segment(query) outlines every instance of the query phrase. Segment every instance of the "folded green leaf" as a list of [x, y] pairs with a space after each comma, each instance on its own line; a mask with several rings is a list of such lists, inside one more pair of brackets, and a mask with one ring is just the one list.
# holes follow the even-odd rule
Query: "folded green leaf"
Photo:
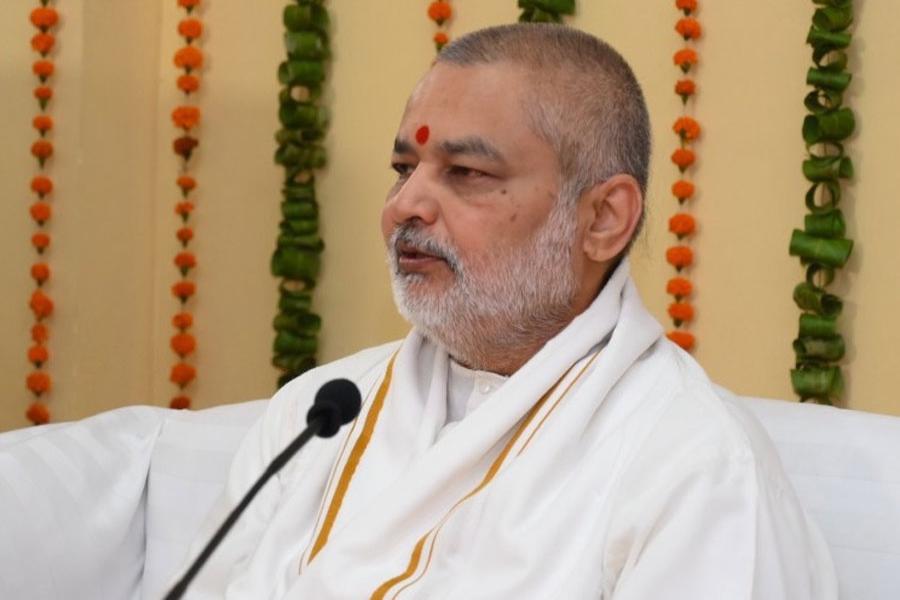
[[853, 242], [847, 239], [835, 239], [818, 237], [796, 229], [792, 233], [789, 249], [790, 255], [800, 257], [809, 261], [818, 262], [831, 267], [843, 267], [848, 259], [852, 250]]
[[808, 366], [791, 370], [792, 386], [796, 394], [800, 396], [802, 400], [815, 399], [831, 404], [831, 399], [840, 396], [843, 388], [843, 381], [839, 367], [831, 366], [825, 367], [821, 366]]
[[834, 210], [816, 214], [809, 214], [804, 217], [804, 230], [809, 234], [814, 236], [832, 238], [843, 238], [846, 230], [844, 217], [840, 210]]
[[278, 330], [273, 345], [273, 351], [278, 354], [314, 355], [317, 349], [317, 341], [315, 337], [307, 336], [299, 336], [284, 330]]
[[849, 85], [852, 78], [851, 74], [844, 72], [834, 72], [826, 69], [811, 67], [807, 72], [807, 76], [806, 80], [807, 84], [820, 88], [839, 92], [843, 92]]
[[306, 3], [302, 5], [289, 5], [285, 7], [283, 14], [283, 23], [286, 28], [291, 31], [301, 31], [307, 29], [313, 29], [327, 35], [329, 27], [329, 16], [326, 10], [318, 4]]
[[842, 93], [828, 90], [815, 89], [806, 95], [804, 102], [805, 107], [811, 112], [816, 114], [840, 108], [843, 98]]
[[320, 263], [318, 252], [294, 247], [277, 247], [271, 259], [271, 270], [273, 275], [302, 281], [312, 288], [319, 273]]
[[839, 6], [827, 6], [817, 9], [813, 16], [813, 24], [820, 29], [831, 32], [836, 32], [846, 29], [853, 22], [853, 14], [851, 5], [849, 3]]
[[287, 31], [284, 35], [284, 41], [286, 50], [290, 58], [295, 59], [320, 59], [327, 58], [329, 54], [327, 42], [327, 38], [315, 31]]
[[824, 30], [811, 26], [806, 40], [808, 44], [815, 48], [842, 49], [848, 47], [851, 41], [851, 35], [847, 33], [833, 32]]
[[839, 141], [851, 135], [855, 127], [854, 113], [848, 108], [843, 108], [818, 114], [807, 115], [803, 121], [802, 132], [804, 140], [807, 144], [813, 144], [828, 140]]
[[837, 336], [837, 321], [836, 317], [829, 317], [817, 315], [810, 313], [802, 313], [799, 319], [799, 337], [805, 337], [828, 338]]
[[804, 161], [802, 168], [804, 176], [810, 181], [815, 182], [823, 182], [840, 178], [851, 178], [853, 175], [853, 167], [852, 162], [849, 158], [841, 156], [835, 156], [833, 157], [812, 157]]
[[839, 183], [833, 180], [824, 180], [816, 183], [810, 187], [806, 194], [805, 199], [807, 208], [814, 213], [821, 213], [830, 211], [836, 208], [841, 198], [841, 189]]
[[817, 361], [831, 362], [840, 360], [845, 355], [845, 343], [841, 336], [827, 338], [803, 337], [794, 340], [793, 346], [798, 362]]
[[840, 314], [843, 305], [841, 299], [820, 289], [806, 282], [797, 285], [794, 290], [793, 298], [798, 307], [804, 310], [808, 310], [823, 316], [836, 316]]
[[319, 61], [299, 60], [289, 60], [281, 63], [278, 68], [278, 79], [280, 83], [290, 86], [318, 86], [325, 78], [325, 64]]

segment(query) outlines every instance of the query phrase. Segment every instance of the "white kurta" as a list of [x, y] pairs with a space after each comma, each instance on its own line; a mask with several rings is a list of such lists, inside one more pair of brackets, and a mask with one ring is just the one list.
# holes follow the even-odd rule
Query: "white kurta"
[[683, 600], [830, 600], [837, 597], [836, 576], [824, 541], [802, 511], [768, 439], [752, 418], [718, 397], [699, 365], [661, 335], [661, 327], [643, 308], [623, 262], [594, 303], [507, 381], [495, 381], [488, 398], [447, 429], [449, 357], [414, 331], [402, 342], [375, 348], [313, 370], [286, 386], [273, 398], [264, 417], [252, 429], [236, 457], [225, 498], [196, 543], [193, 555], [267, 464], [301, 429], [317, 387], [335, 376], [357, 381], [365, 399], [360, 417], [332, 440], [314, 440], [257, 498], [199, 576], [188, 597], [332, 599], [377, 598]]

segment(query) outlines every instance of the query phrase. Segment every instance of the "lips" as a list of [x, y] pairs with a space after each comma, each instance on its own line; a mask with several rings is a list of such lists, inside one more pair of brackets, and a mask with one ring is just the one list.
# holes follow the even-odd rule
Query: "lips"
[[402, 271], [423, 271], [442, 263], [446, 264], [446, 260], [441, 256], [430, 253], [408, 242], [400, 241], [396, 245], [397, 259], [398, 265]]

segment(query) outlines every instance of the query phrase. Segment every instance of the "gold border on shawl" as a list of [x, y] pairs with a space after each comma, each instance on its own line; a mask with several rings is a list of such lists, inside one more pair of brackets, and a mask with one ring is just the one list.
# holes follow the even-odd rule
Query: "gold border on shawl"
[[[397, 591], [397, 595], [421, 579], [430, 565], [437, 534], [450, 515], [464, 502], [479, 492], [490, 483], [497, 473], [519, 438], [527, 428], [548, 398], [552, 396], [556, 389], [576, 365], [572, 365], [538, 401], [529, 411], [512, 437], [490, 467], [480, 483], [465, 496], [454, 504], [439, 524], [430, 530], [419, 539], [412, 552], [406, 570], [402, 573], [384, 582], [372, 595], [370, 600], [384, 600], [387, 594], [393, 587], [412, 576], [418, 568], [419, 563], [425, 543], [434, 534], [430, 545], [425, 567], [421, 575]], [[556, 406], [590, 365], [599, 353], [598, 351], [582, 369], [575, 378], [563, 392], [551, 410]], [[529, 437], [526, 445], [546, 420], [546, 414]], [[521, 449], [517, 455], [521, 454]]]
[[[331, 469], [325, 491], [320, 505], [312, 532], [311, 538], [306, 547], [301, 555], [299, 569], [300, 574], [303, 574], [304, 565], [308, 565], [311, 560], [309, 556], [312, 545], [315, 539], [330, 499], [333, 495], [334, 486], [336, 482], [338, 472], [342, 464], [345, 464], [344, 458], [351, 440], [354, 439], [354, 434], [360, 421], [355, 419], [348, 434], [344, 440], [337, 459]], [[374, 383], [370, 388], [367, 394], [367, 405], [372, 406], [368, 401], [376, 391]]]
[[332, 528], [336, 520], [344, 498], [360, 461], [373, 435], [376, 423], [383, 407], [386, 396], [391, 384], [393, 368], [396, 357], [396, 353], [391, 358], [384, 377], [371, 408], [366, 418], [364, 428], [354, 444], [347, 462], [344, 467], [333, 497], [327, 512], [325, 520], [310, 554], [309, 564], [327, 543]]

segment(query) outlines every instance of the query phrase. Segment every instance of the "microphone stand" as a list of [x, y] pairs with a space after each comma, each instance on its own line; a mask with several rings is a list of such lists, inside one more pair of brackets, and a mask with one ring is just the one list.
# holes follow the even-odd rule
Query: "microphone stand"
[[321, 417], [309, 422], [307, 428], [298, 435], [270, 464], [256, 482], [245, 495], [241, 501], [231, 512], [201, 552], [178, 582], [174, 585], [163, 600], [178, 600], [183, 596], [192, 580], [204, 565], [242, 513], [270, 478], [278, 472], [309, 440], [317, 435], [323, 426], [325, 419]]

